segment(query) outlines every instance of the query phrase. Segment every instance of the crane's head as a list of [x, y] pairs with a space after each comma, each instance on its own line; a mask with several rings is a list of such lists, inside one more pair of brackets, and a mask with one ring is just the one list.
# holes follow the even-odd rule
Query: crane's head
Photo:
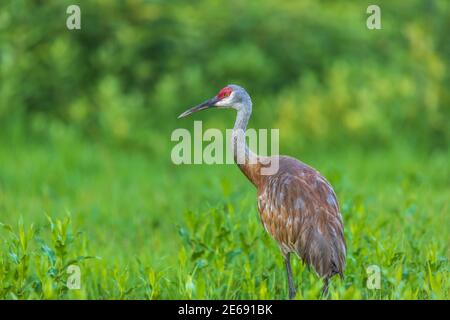
[[239, 111], [243, 111], [251, 113], [252, 105], [251, 100], [249, 94], [245, 90], [245, 89], [237, 85], [230, 84], [220, 90], [218, 94], [212, 98], [182, 113], [178, 118], [185, 117], [195, 112], [214, 107], [219, 108], [231, 108], [235, 109]]

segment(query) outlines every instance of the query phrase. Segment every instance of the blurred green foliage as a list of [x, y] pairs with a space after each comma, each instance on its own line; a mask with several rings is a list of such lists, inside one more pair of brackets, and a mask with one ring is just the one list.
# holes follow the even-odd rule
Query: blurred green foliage
[[[81, 1], [82, 30], [69, 31], [66, 27], [66, 8], [73, 1], [2, 1], [0, 9], [1, 48], [0, 53], [0, 121], [3, 127], [9, 124], [39, 131], [39, 122], [55, 119], [75, 128], [89, 137], [140, 146], [159, 152], [167, 149], [167, 136], [176, 124], [176, 115], [186, 108], [211, 96], [228, 83], [237, 83], [248, 89], [254, 101], [254, 127], [280, 127], [284, 146], [305, 147], [316, 144], [327, 146], [352, 143], [364, 146], [387, 145], [400, 140], [425, 148], [446, 148], [450, 141], [450, 111], [449, 76], [450, 46], [447, 33], [450, 27], [449, 3], [445, 0], [377, 1], [382, 13], [382, 30], [367, 30], [366, 25], [368, 1], [222, 1]], [[231, 121], [218, 112], [206, 117], [222, 127], [231, 126]]]

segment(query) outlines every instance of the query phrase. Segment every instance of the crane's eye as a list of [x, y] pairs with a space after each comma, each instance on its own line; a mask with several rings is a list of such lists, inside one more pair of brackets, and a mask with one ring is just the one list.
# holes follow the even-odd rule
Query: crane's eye
[[228, 87], [226, 87], [221, 90], [220, 91], [217, 96], [220, 99], [226, 98], [230, 96], [232, 92], [232, 89]]

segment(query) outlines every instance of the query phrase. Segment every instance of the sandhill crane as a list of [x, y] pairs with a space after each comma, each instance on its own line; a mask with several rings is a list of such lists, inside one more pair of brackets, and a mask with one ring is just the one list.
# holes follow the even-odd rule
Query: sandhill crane
[[[317, 273], [323, 280], [322, 295], [327, 296], [329, 279], [338, 273], [342, 278], [345, 264], [346, 246], [343, 231], [343, 223], [336, 196], [331, 186], [323, 176], [316, 170], [294, 158], [286, 156], [278, 156], [266, 157], [255, 154], [248, 148], [245, 139], [245, 132], [252, 110], [252, 102], [250, 96], [242, 87], [235, 85], [227, 85], [216, 96], [182, 113], [179, 118], [184, 117], [198, 111], [213, 107], [222, 108], [234, 108], [238, 113], [232, 133], [232, 147], [235, 161], [243, 173], [257, 189], [258, 205], [261, 220], [266, 230], [277, 242], [283, 256], [288, 279], [289, 298], [294, 299], [296, 294], [290, 262], [290, 254], [295, 253], [306, 264], [313, 267]], [[264, 175], [260, 170], [272, 161], [278, 161], [278, 171], [272, 174]], [[242, 154], [244, 161], [236, 161]]]

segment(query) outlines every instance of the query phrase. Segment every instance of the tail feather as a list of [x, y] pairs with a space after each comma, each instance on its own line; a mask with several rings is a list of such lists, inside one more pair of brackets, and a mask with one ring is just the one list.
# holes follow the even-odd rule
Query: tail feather
[[341, 239], [331, 236], [326, 236], [316, 230], [311, 230], [307, 243], [302, 244], [302, 250], [298, 248], [299, 255], [305, 263], [313, 267], [319, 276], [323, 278], [329, 278], [337, 274], [342, 278], [345, 264], [345, 244]]

